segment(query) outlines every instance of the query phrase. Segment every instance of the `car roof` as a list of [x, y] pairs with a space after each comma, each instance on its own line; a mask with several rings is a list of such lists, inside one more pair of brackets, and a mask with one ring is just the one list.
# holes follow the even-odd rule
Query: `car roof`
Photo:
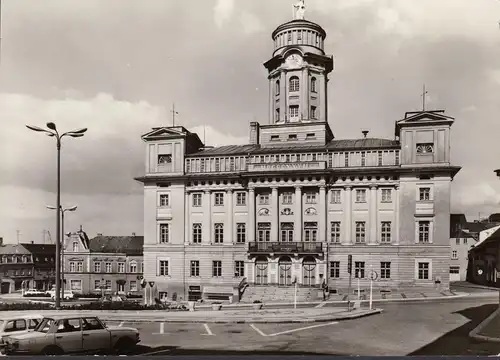
[[39, 314], [31, 314], [27, 315], [18, 315], [4, 316], [0, 316], [0, 320], [9, 321], [7, 320], [26, 319], [40, 319], [44, 317], [43, 315]]
[[74, 314], [70, 314], [66, 315], [56, 315], [50, 316], [48, 315], [43, 317], [55, 320], [71, 319], [78, 318], [98, 318], [97, 316], [89, 314], [90, 315]]

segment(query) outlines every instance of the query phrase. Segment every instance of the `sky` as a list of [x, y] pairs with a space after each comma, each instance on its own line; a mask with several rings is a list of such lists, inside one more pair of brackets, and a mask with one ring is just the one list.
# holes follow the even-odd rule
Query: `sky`
[[[171, 109], [173, 102], [178, 113], [176, 122], [201, 135], [205, 126], [208, 145], [241, 144], [248, 142], [249, 122], [268, 123], [268, 79], [263, 63], [272, 56], [271, 32], [280, 24], [292, 20], [292, 0], [84, 0], [3, 0], [2, 5], [2, 34], [0, 72], [0, 170], [0, 235], [7, 243], [43, 241], [43, 231], [48, 229], [55, 240], [55, 212], [45, 207], [56, 203], [56, 145], [54, 139], [26, 129], [25, 124], [41, 126], [52, 120], [62, 132], [87, 127], [88, 133], [82, 138], [64, 138], [62, 146], [61, 174], [62, 206], [79, 206], [74, 213], [66, 213], [65, 232], [77, 230], [81, 225], [88, 234], [126, 235], [143, 233], [143, 185], [132, 179], [144, 173], [145, 146], [140, 137], [154, 127], [172, 125]], [[324, 48], [335, 58], [335, 70], [329, 75], [329, 121], [336, 138], [360, 138], [362, 129], [368, 129], [371, 137], [394, 138], [394, 121], [403, 118], [406, 111], [421, 110], [422, 85], [427, 84], [427, 109], [443, 109], [456, 119], [452, 129], [452, 163], [463, 167], [452, 183], [452, 211], [465, 213], [470, 221], [500, 210], [500, 181], [492, 171], [500, 166], [500, 25], [500, 0], [307, 0], [306, 19], [319, 23], [328, 32]]]

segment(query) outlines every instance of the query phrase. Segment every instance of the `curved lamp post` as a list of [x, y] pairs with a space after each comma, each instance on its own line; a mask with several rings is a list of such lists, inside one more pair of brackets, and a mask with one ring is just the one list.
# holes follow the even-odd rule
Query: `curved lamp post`
[[[61, 209], [60, 198], [60, 159], [61, 141], [64, 136], [78, 137], [82, 137], [87, 130], [87, 128], [77, 129], [79, 130], [69, 131], [61, 134], [57, 131], [56, 126], [53, 122], [48, 122], [46, 125], [49, 130], [30, 125], [25, 125], [29, 129], [38, 132], [44, 132], [47, 136], [56, 138], [57, 152], [57, 202], [56, 209]], [[56, 309], [60, 309], [60, 290], [61, 286], [60, 281], [60, 242], [61, 238], [60, 233], [61, 229], [60, 224], [61, 218], [57, 210], [56, 235], [56, 261], [55, 265], [56, 274], [55, 305]]]
[[[65, 299], [64, 298], [64, 287], [65, 289], [64, 282], [64, 223], [64, 213], [67, 211], [75, 211], [77, 208], [77, 206], [73, 206], [65, 209], [63, 209], [61, 205], [61, 211], [60, 209], [61, 217], [61, 231], [63, 238], [62, 245], [60, 250], [61, 254], [61, 284], [62, 282], [61, 291], [61, 298]], [[56, 210], [57, 208], [56, 207], [47, 205], [47, 208], [52, 210]]]

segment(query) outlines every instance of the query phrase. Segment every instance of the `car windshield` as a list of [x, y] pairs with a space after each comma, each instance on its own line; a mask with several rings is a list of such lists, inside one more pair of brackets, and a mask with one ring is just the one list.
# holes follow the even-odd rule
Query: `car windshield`
[[54, 322], [54, 320], [50, 318], [45, 318], [35, 327], [34, 331], [38, 332], [47, 333], [51, 327]]

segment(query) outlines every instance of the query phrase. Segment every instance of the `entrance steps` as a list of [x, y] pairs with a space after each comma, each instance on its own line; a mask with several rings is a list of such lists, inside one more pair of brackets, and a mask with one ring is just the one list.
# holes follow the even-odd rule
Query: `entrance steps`
[[[249, 285], [245, 290], [240, 301], [242, 303], [252, 303], [258, 300], [264, 302], [293, 302], [295, 289], [294, 286], [261, 285], [257, 286], [253, 285]], [[318, 293], [320, 289], [316, 287], [297, 287], [297, 302], [315, 301], [319, 300]]]

